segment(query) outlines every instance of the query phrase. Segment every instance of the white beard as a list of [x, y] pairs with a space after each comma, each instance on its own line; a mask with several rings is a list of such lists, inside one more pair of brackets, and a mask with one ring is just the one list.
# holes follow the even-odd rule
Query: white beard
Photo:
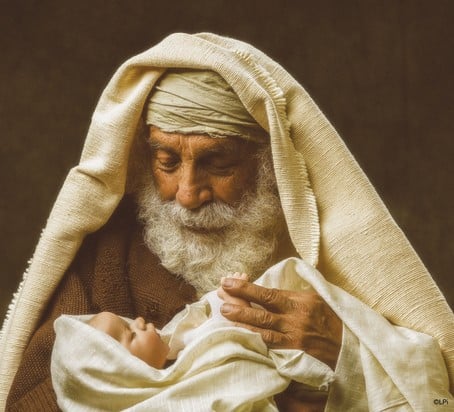
[[283, 214], [277, 189], [270, 154], [268, 151], [261, 153], [256, 190], [246, 193], [237, 206], [231, 206], [222, 202], [212, 202], [195, 211], [187, 210], [174, 201], [162, 201], [150, 174], [146, 174], [146, 180], [136, 194], [139, 207], [139, 218], [144, 224], [144, 239], [146, 244], [160, 259], [163, 266], [173, 273], [181, 276], [196, 289], [199, 295], [219, 287], [221, 277], [237, 272], [248, 274], [252, 280], [256, 279], [271, 263], [284, 222]]

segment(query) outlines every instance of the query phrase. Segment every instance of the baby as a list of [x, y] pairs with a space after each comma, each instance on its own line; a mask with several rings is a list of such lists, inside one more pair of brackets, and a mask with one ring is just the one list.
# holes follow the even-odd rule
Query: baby
[[[97, 329], [105, 333], [116, 340], [132, 354], [154, 368], [160, 369], [163, 368], [167, 361], [170, 349], [168, 344], [163, 340], [152, 323], [146, 323], [143, 317], [139, 317], [128, 323], [125, 319], [110, 312], [102, 312], [93, 316], [87, 323]], [[218, 297], [225, 302], [247, 307], [250, 303], [242, 299], [230, 296], [220, 287], [216, 292]], [[232, 277], [248, 280], [248, 275], [244, 273], [234, 273]], [[211, 308], [212, 312], [215, 308]]]
[[110, 312], [101, 312], [88, 321], [88, 324], [112, 337], [124, 347], [133, 355], [142, 360], [149, 365], [155, 368], [159, 369], [163, 368], [166, 362], [169, 351], [169, 345], [163, 341], [152, 323], [146, 323], [142, 317], [138, 317], [129, 323], [124, 319]]
[[[106, 411], [110, 410], [147, 411], [174, 411], [178, 410], [217, 411], [243, 410], [260, 411], [278, 411], [273, 396], [284, 391], [293, 379], [299, 382], [312, 393], [319, 392], [322, 397], [326, 397], [328, 388], [334, 377], [333, 371], [328, 366], [300, 350], [292, 349], [268, 349], [259, 334], [237, 326], [223, 317], [219, 310], [224, 301], [250, 308], [249, 302], [230, 296], [220, 288], [205, 295], [201, 300], [189, 305], [179, 313], [160, 331], [140, 317], [130, 321], [107, 311], [94, 315], [69, 316], [63, 315], [55, 321], [56, 338], [51, 359], [51, 375], [59, 407], [64, 411]], [[237, 273], [232, 276], [247, 280], [247, 275]], [[168, 360], [176, 361], [166, 366]]]

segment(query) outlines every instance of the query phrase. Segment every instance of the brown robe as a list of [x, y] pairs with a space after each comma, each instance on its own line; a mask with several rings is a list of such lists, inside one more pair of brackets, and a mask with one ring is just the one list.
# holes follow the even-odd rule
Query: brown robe
[[169, 273], [143, 243], [142, 228], [135, 220], [135, 206], [131, 199], [125, 198], [107, 224], [97, 232], [87, 237], [73, 262], [53, 296], [41, 320], [26, 349], [7, 400], [6, 411], [59, 411], [52, 387], [50, 373], [50, 357], [55, 336], [53, 329], [53, 322], [60, 314], [84, 314], [108, 311], [132, 318], [143, 316], [147, 322], [153, 322], [159, 329], [188, 303], [196, 300], [195, 290], [181, 279]]

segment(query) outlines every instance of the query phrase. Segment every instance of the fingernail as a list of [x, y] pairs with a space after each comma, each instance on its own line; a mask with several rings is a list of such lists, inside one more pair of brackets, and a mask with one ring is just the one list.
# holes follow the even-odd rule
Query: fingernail
[[221, 285], [224, 287], [232, 287], [233, 285], [233, 280], [230, 278], [222, 278], [221, 281]]
[[232, 310], [232, 305], [230, 304], [223, 304], [221, 307], [221, 313], [226, 314], [230, 313]]

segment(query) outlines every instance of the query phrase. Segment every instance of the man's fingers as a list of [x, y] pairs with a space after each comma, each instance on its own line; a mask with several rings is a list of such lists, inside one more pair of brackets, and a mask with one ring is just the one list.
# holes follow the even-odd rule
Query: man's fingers
[[217, 293], [218, 297], [224, 301], [226, 303], [228, 303], [244, 307], [249, 307], [251, 306], [248, 301], [245, 300], [241, 298], [229, 295], [224, 289], [220, 288], [218, 288]]
[[221, 311], [226, 318], [241, 326], [261, 334], [264, 341], [271, 348], [294, 348], [303, 350], [324, 362], [334, 369], [338, 358], [342, 340], [342, 322], [325, 301], [315, 291], [306, 291], [296, 292], [266, 288], [252, 284], [241, 279], [226, 278], [222, 283], [222, 288], [227, 294], [253, 302], [262, 306], [258, 308], [254, 307], [243, 308], [236, 305], [225, 304], [221, 307]]
[[245, 300], [253, 302], [273, 312], [285, 312], [288, 305], [288, 299], [285, 299], [285, 291], [272, 288], [267, 288], [259, 286], [241, 279], [233, 278], [223, 278], [221, 282], [221, 286], [229, 295], [239, 297]]
[[269, 330], [274, 330], [278, 331], [280, 327], [280, 317], [272, 313], [262, 309], [249, 307], [240, 306], [228, 303], [226, 303], [221, 306], [221, 313], [228, 319], [234, 322]]
[[288, 338], [284, 333], [273, 330], [265, 329], [247, 324], [240, 323], [235, 321], [235, 326], [242, 327], [256, 333], [260, 334], [267, 347], [276, 349], [279, 348], [284, 348], [288, 342]]

